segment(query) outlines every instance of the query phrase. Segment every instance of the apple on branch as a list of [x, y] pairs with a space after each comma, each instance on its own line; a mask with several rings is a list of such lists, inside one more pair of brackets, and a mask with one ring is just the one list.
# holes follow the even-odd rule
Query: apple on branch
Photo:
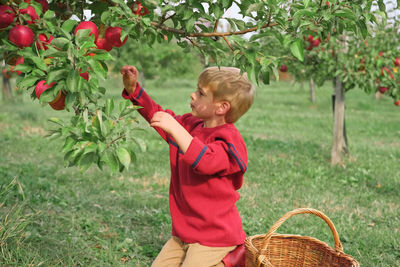
[[383, 94], [389, 90], [389, 88], [388, 87], [384, 87], [380, 86], [379, 85], [378, 90], [381, 94]]
[[[48, 0], [35, 0], [35, 2], [38, 2], [42, 7], [42, 12], [44, 13], [49, 9], [49, 5], [47, 1]], [[24, 2], [29, 3], [31, 3], [31, 0], [24, 0]]]
[[81, 70], [81, 68], [79, 71], [79, 75], [84, 79], [87, 81], [89, 81], [89, 75], [88, 71], [82, 73]]
[[[57, 95], [55, 99], [50, 102], [49, 103], [49, 104], [53, 109], [58, 110], [63, 110], [65, 107], [65, 99], [66, 95], [60, 90]], [[53, 87], [56, 83], [56, 82], [50, 83], [52, 84], [47, 85], [45, 80], [42, 80], [38, 82], [35, 87], [35, 93], [37, 98], [40, 99], [41, 94], [46, 90]]]
[[31, 24], [35, 23], [35, 21], [39, 19], [39, 17], [36, 12], [36, 11], [33, 6], [29, 5], [28, 7], [24, 9], [20, 9], [20, 13], [23, 14], [28, 14], [30, 16], [31, 20], [30, 20], [25, 21], [29, 24]]
[[46, 34], [39, 34], [38, 37], [38, 41], [36, 41], [36, 46], [38, 50], [46, 50], [48, 49], [47, 45], [48, 46], [54, 38], [53, 35], [51, 35], [48, 37], [47, 38]]
[[130, 6], [131, 9], [133, 14], [135, 14], [139, 16], [143, 16], [149, 14], [149, 13], [148, 9], [144, 6], [142, 4], [140, 1], [139, 1], [132, 3]]
[[107, 28], [105, 32], [105, 38], [108, 43], [115, 47], [120, 47], [125, 44], [128, 38], [128, 36], [126, 36], [124, 40], [121, 43], [121, 30], [123, 30], [119, 27], [111, 27], [111, 26]]
[[99, 37], [96, 42], [97, 49], [102, 49], [108, 51], [108, 52], [112, 50], [113, 47], [112, 44], [109, 43], [105, 38], [101, 38]]
[[22, 25], [15, 25], [9, 32], [8, 40], [20, 48], [31, 46], [34, 41], [34, 34], [32, 30], [28, 26]]
[[1, 5], [0, 8], [0, 29], [8, 27], [13, 22], [15, 18], [15, 14], [12, 8], [8, 6], [4, 5]]
[[96, 24], [90, 21], [83, 21], [79, 23], [75, 29], [75, 35], [77, 35], [77, 33], [79, 30], [86, 29], [90, 29], [90, 33], [89, 36], [94, 35], [95, 41], [96, 42], [98, 38], [99, 32], [98, 33], [98, 28]]

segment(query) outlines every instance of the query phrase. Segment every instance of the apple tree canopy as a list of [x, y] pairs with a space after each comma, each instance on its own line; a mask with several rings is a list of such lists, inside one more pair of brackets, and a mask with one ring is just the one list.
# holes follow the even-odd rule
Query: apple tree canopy
[[[73, 114], [70, 120], [51, 119], [56, 128], [51, 131], [52, 136], [61, 137], [64, 143], [62, 150], [67, 165], [77, 165], [86, 170], [93, 163], [102, 168], [107, 165], [115, 172], [124, 170], [133, 162], [137, 148], [145, 149], [145, 143], [134, 135], [137, 122], [135, 108], [127, 101], [119, 102], [104, 97], [106, 89], [100, 84], [108, 75], [107, 60], [113, 59], [109, 51], [123, 45], [126, 38], [135, 39], [150, 46], [155, 43], [174, 42], [187, 51], [195, 49], [212, 58], [218, 65], [229, 64], [247, 72], [254, 81], [268, 83], [272, 74], [276, 74], [283, 56], [291, 56], [294, 60], [303, 61], [307, 44], [304, 36], [317, 35], [323, 40], [349, 33], [360, 38], [365, 38], [369, 35], [368, 24], [376, 22], [376, 18], [372, 11], [374, 2], [383, 12], [386, 6], [382, 0], [292, 0], [244, 0], [240, 1], [228, 0], [208, 1], [188, 0], [147, 0], [139, 1], [107, 0], [85, 1], [1, 0], [1, 5], [10, 7], [12, 11], [0, 8], [0, 44], [3, 58], [9, 64], [15, 64], [15, 58], [23, 57], [24, 61], [13, 68], [21, 72], [17, 79], [17, 87], [29, 91], [33, 100], [45, 103], [53, 102], [61, 90], [65, 98], [65, 110]], [[267, 40], [273, 40], [290, 51], [290, 55], [280, 55], [263, 48]], [[34, 32], [34, 41], [29, 40], [23, 35], [10, 35], [11, 29], [22, 24]], [[38, 101], [35, 92], [37, 84], [43, 80], [52, 86], [42, 92]], [[242, 18], [227, 17], [225, 12], [235, 4]], [[113, 29], [113, 47], [103, 39], [109, 27], [120, 27]], [[76, 32], [76, 27], [84, 20], [90, 20], [96, 27], [86, 26]], [[227, 31], [217, 30], [222, 22], [229, 24]], [[251, 33], [249, 37], [243, 38], [245, 33]], [[89, 9], [92, 18], [86, 17]], [[19, 45], [19, 39], [25, 46]]]

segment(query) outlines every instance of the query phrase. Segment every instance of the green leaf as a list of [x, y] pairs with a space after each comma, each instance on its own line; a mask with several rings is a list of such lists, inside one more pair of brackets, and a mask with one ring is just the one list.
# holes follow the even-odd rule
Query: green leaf
[[18, 64], [14, 69], [14, 71], [20, 71], [24, 73], [28, 72], [32, 70], [32, 67], [30, 65], [26, 64]]
[[194, 17], [190, 18], [186, 23], [185, 28], [187, 32], [189, 32], [193, 31], [196, 20], [196, 18]]
[[91, 153], [97, 151], [97, 144], [92, 142], [90, 142], [85, 146], [84, 151], [83, 155], [84, 154]]
[[265, 70], [261, 70], [261, 75], [263, 83], [267, 85], [268, 84], [270, 83], [270, 74], [268, 69], [263, 69]]
[[[69, 39], [62, 37], [58, 37], [60, 38], [56, 38], [50, 43], [53, 45], [64, 50], [64, 49], [69, 42], [70, 44], [70, 40], [67, 40]], [[54, 48], [50, 46], [49, 45], [49, 49], [51, 48], [57, 51], [58, 53], [59, 51]], [[45, 51], [45, 52], [46, 53], [48, 50]]]
[[49, 20], [45, 20], [45, 22], [50, 32], [53, 33], [55, 32], [55, 25]]
[[67, 153], [67, 152], [71, 151], [76, 142], [77, 141], [70, 136], [68, 136], [65, 141], [64, 146], [63, 144], [62, 151], [63, 153]]
[[383, 0], [378, 0], [379, 11], [380, 10], [382, 12], [386, 12], [386, 8], [385, 4]]
[[340, 9], [342, 10], [337, 10], [334, 14], [334, 16], [338, 17], [342, 17], [347, 18], [352, 20], [356, 20], [357, 19], [356, 17], [351, 10], [347, 9]]
[[141, 151], [141, 152], [145, 152], [147, 149], [146, 143], [143, 140], [143, 139], [135, 137], [133, 139], [134, 141], [139, 147]]
[[294, 56], [302, 62], [304, 61], [304, 50], [301, 39], [297, 39], [297, 40], [293, 42], [290, 46], [290, 50], [293, 55]]
[[111, 171], [112, 172], [114, 173], [118, 171], [119, 169], [119, 165], [118, 160], [110, 150], [107, 150], [101, 155], [100, 160], [102, 162], [103, 162], [110, 167]]
[[303, 3], [306, 9], [309, 5], [310, 1], [311, 0], [303, 0]]
[[38, 68], [44, 71], [46, 71], [47, 70], [47, 66], [42, 58], [36, 57], [32, 57], [30, 58]]
[[73, 30], [73, 28], [77, 25], [78, 21], [74, 20], [66, 20], [63, 24], [61, 28], [65, 31], [69, 33]]
[[112, 99], [106, 99], [106, 103], [105, 112], [107, 116], [110, 116], [114, 108], [114, 100]]
[[43, 17], [44, 19], [48, 20], [54, 17], [55, 16], [55, 12], [51, 10], [47, 10]]
[[29, 87], [33, 85], [40, 79], [39, 77], [29, 76], [28, 77], [24, 77], [21, 81], [17, 86], [22, 88]]
[[61, 69], [55, 69], [49, 72], [47, 76], [46, 83], [47, 84], [49, 84], [53, 82], [53, 81], [57, 81], [61, 79], [66, 77], [68, 75], [69, 71], [63, 68]]
[[78, 161], [78, 163], [80, 171], [85, 171], [90, 167], [92, 163], [96, 161], [97, 157], [95, 153], [85, 153], [81, 155]]
[[82, 77], [80, 77], [78, 69], [70, 72], [69, 71], [66, 82], [68, 90], [68, 91], [73, 92], [77, 92], [81, 89], [83, 81]]
[[96, 110], [96, 113], [97, 119], [99, 123], [101, 131], [103, 132], [103, 122], [102, 111], [100, 110]]
[[129, 153], [126, 149], [122, 147], [118, 147], [116, 150], [116, 154], [119, 160], [126, 169], [128, 169], [129, 165], [131, 161], [131, 158]]
[[104, 24], [108, 24], [107, 21], [108, 23], [108, 18], [111, 17], [112, 13], [108, 11], [106, 11], [102, 13], [101, 16], [101, 20]]
[[104, 79], [108, 78], [107, 77], [108, 71], [104, 68], [106, 67], [102, 65], [101, 62], [91, 59], [88, 61], [93, 70], [96, 74]]
[[103, 60], [101, 61], [108, 60], [114, 60], [114, 57], [109, 53], [104, 53], [100, 54], [96, 54], [93, 58], [96, 60]]
[[62, 120], [58, 118], [54, 117], [52, 117], [48, 119], [48, 121], [56, 124], [62, 126], [64, 126], [64, 124], [62, 124]]
[[99, 144], [98, 142], [98, 148], [97, 146], [98, 154], [101, 154], [106, 150], [107, 146], [105, 143], [100, 142]]

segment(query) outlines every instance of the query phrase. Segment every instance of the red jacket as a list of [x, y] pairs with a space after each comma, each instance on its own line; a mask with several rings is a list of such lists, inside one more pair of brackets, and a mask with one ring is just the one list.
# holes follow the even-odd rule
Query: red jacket
[[[203, 128], [203, 121], [189, 114], [177, 116], [170, 110], [164, 110], [170, 114], [192, 135], [193, 139], [186, 152], [182, 152], [171, 136], [159, 128], [155, 128], [163, 139], [169, 143], [171, 176], [169, 196], [169, 204], [172, 221], [172, 235], [180, 238], [185, 243], [199, 243], [206, 246], [232, 246], [242, 244], [246, 236], [242, 228], [241, 218], [235, 205], [240, 196], [237, 190], [242, 186], [243, 175], [247, 168], [247, 154], [245, 144], [239, 132], [234, 125], [230, 123], [212, 128]], [[129, 95], [124, 89], [122, 96], [126, 99], [130, 99], [134, 105], [144, 107], [137, 111], [149, 122], [156, 111], [164, 111], [159, 105], [154, 102], [138, 84], [136, 90]]]

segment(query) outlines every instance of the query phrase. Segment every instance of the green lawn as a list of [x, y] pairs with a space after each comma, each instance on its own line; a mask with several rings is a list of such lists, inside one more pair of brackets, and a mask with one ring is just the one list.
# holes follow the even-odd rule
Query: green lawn
[[[350, 151], [342, 166], [331, 167], [329, 163], [332, 135], [331, 87], [317, 88], [315, 104], [309, 101], [307, 88], [301, 90], [299, 85], [282, 82], [259, 88], [253, 108], [236, 123], [248, 147], [249, 162], [244, 184], [240, 190], [241, 198], [237, 204], [243, 219], [244, 228], [248, 235], [265, 233], [286, 212], [299, 207], [311, 207], [324, 212], [334, 223], [339, 233], [345, 252], [353, 256], [364, 266], [400, 266], [400, 109], [388, 98], [378, 100], [357, 90], [351, 91], [346, 95], [346, 125]], [[147, 151], [141, 154], [128, 171], [113, 175], [94, 166], [82, 174], [77, 168], [65, 168], [59, 140], [51, 141], [43, 137], [50, 124], [46, 119], [54, 116], [69, 117], [68, 113], [54, 111], [48, 106], [41, 107], [37, 101], [32, 102], [28, 94], [16, 96], [14, 103], [1, 103], [0, 108], [0, 190], [0, 202], [0, 220], [0, 266], [149, 266], [170, 234], [170, 220], [168, 208], [169, 167], [167, 146], [150, 127], [143, 136], [147, 141]], [[147, 81], [148, 93], [165, 108], [173, 109], [178, 113], [189, 112], [189, 93], [196, 88], [196, 80]], [[315, 216], [299, 215], [283, 224], [278, 232], [313, 236], [333, 246], [332, 234], [324, 222]], [[107, 81], [108, 96], [120, 97], [122, 85], [118, 79]], [[5, 187], [14, 179], [20, 183], [22, 190], [16, 185], [6, 191]], [[16, 228], [18, 223], [27, 223], [20, 233]]]

